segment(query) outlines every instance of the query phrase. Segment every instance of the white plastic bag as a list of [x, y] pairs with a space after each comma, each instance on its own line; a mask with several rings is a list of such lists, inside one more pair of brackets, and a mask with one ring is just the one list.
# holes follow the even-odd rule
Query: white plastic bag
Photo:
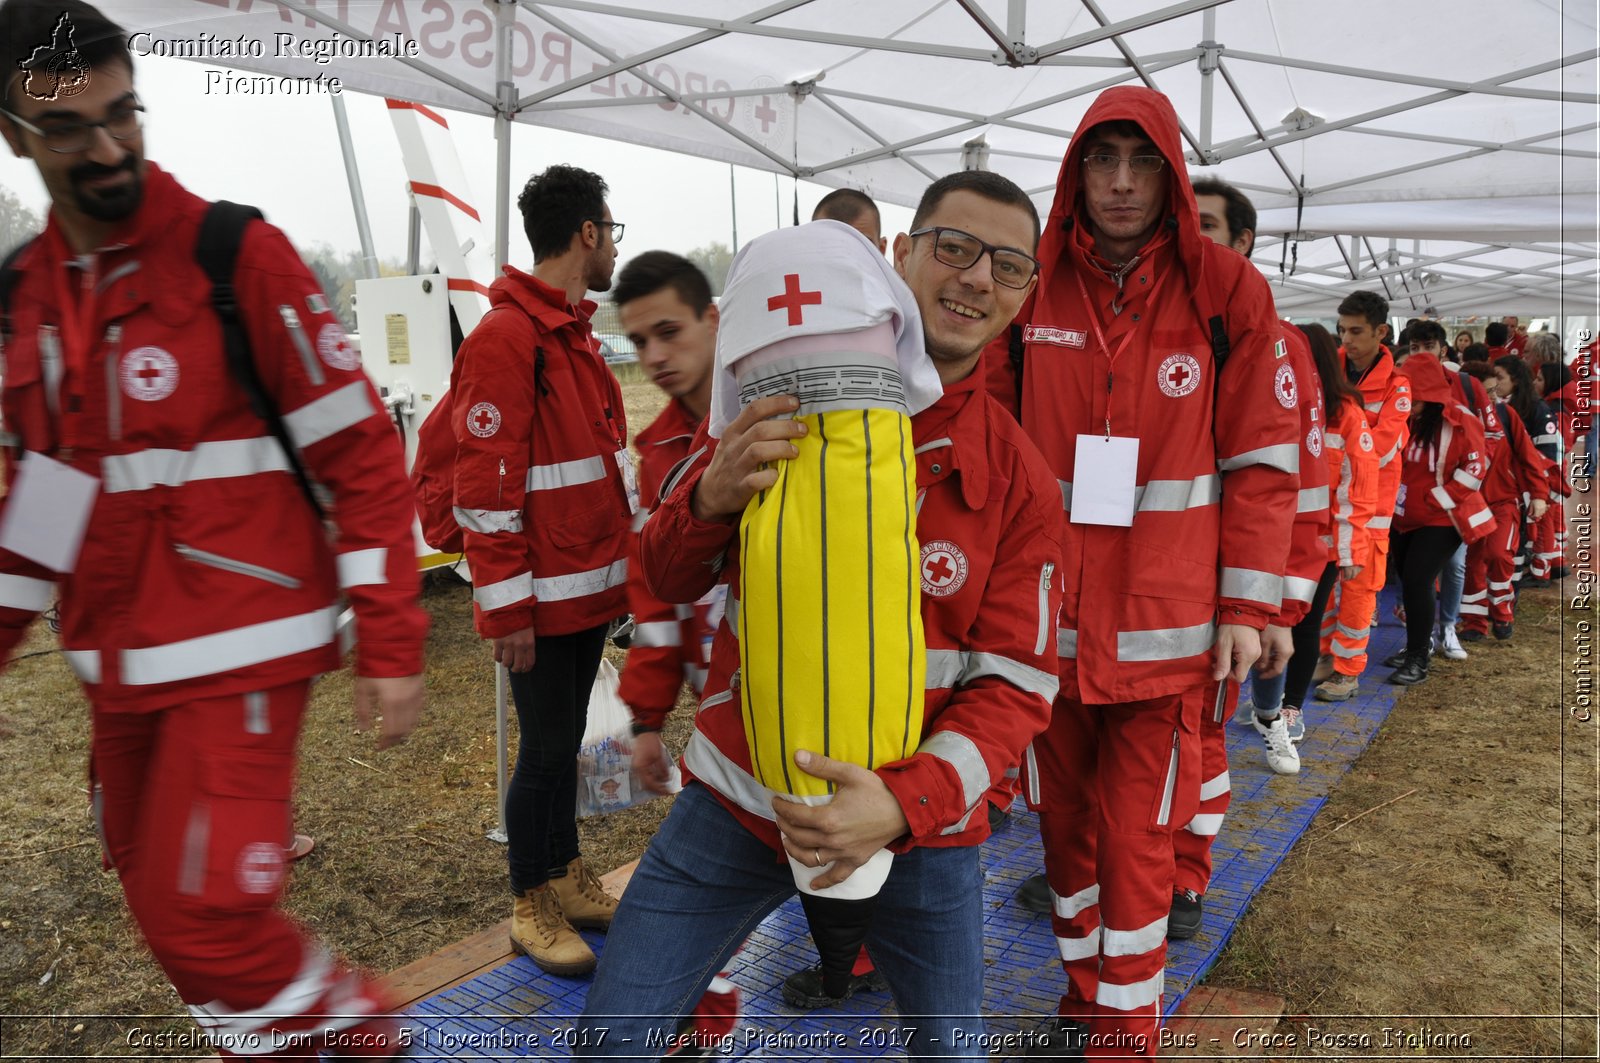
[[[641, 803], [659, 795], [645, 788], [632, 768], [633, 740], [631, 730], [631, 714], [619, 694], [619, 674], [608, 660], [602, 659], [588, 704], [586, 729], [578, 752], [576, 805], [578, 817], [617, 811]], [[679, 768], [669, 757], [668, 791], [676, 794], [681, 788]]]

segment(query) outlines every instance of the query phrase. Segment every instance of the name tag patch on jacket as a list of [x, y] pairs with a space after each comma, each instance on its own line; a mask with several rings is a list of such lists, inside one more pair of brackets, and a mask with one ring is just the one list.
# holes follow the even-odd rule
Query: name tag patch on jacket
[[1086, 332], [1080, 330], [1030, 325], [1024, 328], [1024, 343], [1034, 343], [1049, 344], [1080, 349], [1086, 348]]
[[940, 539], [923, 544], [921, 548], [921, 581], [923, 592], [935, 597], [948, 597], [958, 592], [968, 579], [969, 562], [961, 548], [952, 542]]
[[1157, 372], [1157, 384], [1164, 395], [1175, 398], [1183, 397], [1195, 391], [1201, 381], [1201, 368], [1197, 359], [1185, 352], [1168, 356], [1160, 365]]
[[167, 398], [175, 391], [179, 381], [179, 368], [176, 358], [169, 352], [158, 347], [146, 346], [131, 350], [122, 357], [119, 373], [122, 390], [129, 397], [142, 401], [156, 401]]

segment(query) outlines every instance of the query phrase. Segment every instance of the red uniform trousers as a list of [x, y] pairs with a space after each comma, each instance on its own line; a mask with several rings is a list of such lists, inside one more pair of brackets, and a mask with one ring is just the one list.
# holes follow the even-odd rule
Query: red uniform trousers
[[260, 693], [204, 699], [144, 714], [94, 711], [91, 766], [97, 812], [107, 861], [119, 873], [129, 907], [153, 954], [199, 1024], [225, 1056], [313, 1058], [330, 1041], [343, 1055], [394, 1054], [397, 1044], [352, 1044], [365, 1038], [367, 1020], [388, 1010], [384, 996], [361, 976], [345, 970], [275, 907], [285, 881], [296, 746], [310, 682], [303, 679]]
[[1530, 574], [1535, 578], [1549, 579], [1552, 566], [1566, 564], [1566, 526], [1563, 502], [1559, 499], [1552, 499], [1545, 514], [1533, 527], [1534, 550], [1530, 566]]
[[1496, 523], [1496, 531], [1469, 546], [1460, 612], [1463, 630], [1488, 632], [1490, 622], [1509, 623], [1513, 620], [1514, 595], [1512, 585], [1516, 551], [1520, 540], [1521, 528], [1518, 504], [1514, 498], [1494, 503], [1491, 507]]
[[1377, 597], [1386, 582], [1389, 550], [1388, 531], [1372, 531], [1369, 561], [1353, 580], [1337, 580], [1321, 631], [1321, 654], [1332, 655], [1335, 673], [1360, 677], [1367, 665], [1367, 650]]
[[1214, 682], [1178, 694], [1132, 703], [1087, 706], [1069, 695], [1057, 698], [1049, 728], [1034, 741], [1047, 876], [1054, 898], [1052, 925], [1068, 982], [1059, 1014], [1089, 1023], [1088, 1058], [1157, 1054], [1167, 925], [1174, 883], [1174, 833], [1194, 815], [1201, 783], [1200, 719], [1216, 692]]
[[1228, 768], [1225, 726], [1237, 707], [1240, 691], [1239, 684], [1230, 678], [1217, 686], [1211, 707], [1203, 714], [1200, 726], [1200, 785], [1197, 810], [1182, 829], [1174, 832], [1175, 872], [1174, 891], [1190, 890], [1203, 895], [1207, 890], [1212, 872], [1211, 848], [1222, 825], [1231, 797], [1231, 786]]

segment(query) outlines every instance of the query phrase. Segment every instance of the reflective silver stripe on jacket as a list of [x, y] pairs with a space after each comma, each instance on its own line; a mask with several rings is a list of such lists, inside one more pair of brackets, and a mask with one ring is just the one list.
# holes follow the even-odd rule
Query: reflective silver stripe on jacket
[[1098, 904], [1100, 896], [1100, 885], [1095, 883], [1067, 897], [1062, 897], [1052, 892], [1054, 911], [1055, 915], [1063, 919], [1071, 919], [1090, 907]]
[[[1217, 504], [1221, 497], [1220, 478], [1214, 474], [1206, 474], [1190, 480], [1153, 480], [1135, 487], [1135, 511], [1140, 512], [1178, 512]], [[1073, 491], [1072, 481], [1058, 481], [1065, 509], [1070, 510]]]
[[285, 415], [283, 419], [292, 441], [296, 447], [302, 450], [357, 424], [379, 412], [373, 402], [369, 385], [364, 377], [325, 395]]
[[17, 575], [0, 574], [0, 607], [19, 609], [37, 613], [48, 607], [55, 584], [50, 581]]
[[1364, 409], [1368, 412], [1376, 413], [1382, 410], [1384, 403], [1381, 401], [1377, 402], [1364, 403]]
[[[1468, 519], [1468, 526], [1474, 528], [1479, 526], [1494, 518], [1492, 510], [1486, 508], [1473, 513]], [[1553, 558], [1562, 556], [1560, 552], [1556, 552], [1547, 556]]]
[[1254, 601], [1276, 608], [1281, 604], [1281, 576], [1273, 573], [1240, 568], [1224, 567], [1221, 571], [1219, 593], [1221, 597]]
[[1266, 465], [1291, 474], [1298, 473], [1299, 465], [1300, 444], [1296, 442], [1259, 448], [1227, 458], [1218, 460], [1218, 468], [1223, 471], [1232, 471], [1254, 465]]
[[1152, 977], [1132, 984], [1118, 984], [1101, 978], [1096, 989], [1095, 1003], [1120, 1011], [1129, 1012], [1154, 1006], [1161, 998], [1165, 978], [1161, 971]]
[[1388, 530], [1392, 524], [1392, 515], [1375, 515], [1368, 522], [1366, 526], [1369, 531], [1376, 530]]
[[481, 534], [512, 533], [521, 533], [524, 529], [523, 514], [520, 509], [495, 511], [453, 507], [453, 514], [457, 525], [463, 529]]
[[387, 584], [387, 548], [372, 548], [338, 554], [336, 559], [340, 589], [347, 589], [359, 586]]
[[553, 464], [530, 466], [526, 473], [526, 490], [531, 492], [579, 485], [603, 479], [607, 475], [606, 460], [597, 456]]
[[1297, 513], [1313, 513], [1320, 512], [1329, 508], [1329, 493], [1327, 485], [1322, 485], [1317, 487], [1300, 489], [1298, 496]]
[[1340, 478], [1336, 493], [1337, 504], [1334, 510], [1335, 532], [1338, 560], [1341, 565], [1354, 565], [1353, 542], [1354, 526], [1352, 522], [1353, 506], [1350, 497], [1350, 488], [1353, 481], [1353, 466], [1346, 452], [1340, 463]]
[[949, 765], [956, 773], [961, 782], [964, 809], [971, 810], [981, 801], [991, 785], [988, 769], [981, 753], [970, 737], [952, 731], [942, 730], [932, 734], [919, 745], [917, 752], [932, 755]]
[[1436, 485], [1429, 490], [1430, 495], [1440, 508], [1448, 512], [1455, 508], [1456, 503], [1443, 486]]
[[702, 732], [696, 729], [684, 751], [684, 761], [694, 776], [750, 814], [769, 821], [776, 820], [770, 804], [776, 793], [757, 781], [753, 776], [732, 761]]
[[1398, 438], [1389, 452], [1380, 458], [1378, 464], [1380, 468], [1386, 467], [1400, 452], [1401, 448], [1401, 442]]
[[609, 565], [581, 572], [556, 576], [532, 578], [532, 589], [541, 602], [567, 601], [598, 593], [621, 585], [626, 581], [627, 559], [619, 559]]
[[247, 476], [271, 472], [289, 472], [290, 465], [281, 445], [271, 436], [242, 439], [202, 442], [190, 450], [151, 449], [104, 457], [101, 462], [102, 481], [107, 494], [144, 490], [160, 486], [180, 486], [194, 481]]
[[[315, 612], [268, 621], [159, 646], [120, 651], [121, 681], [130, 686], [161, 684], [233, 671], [326, 646], [333, 641], [338, 606], [330, 606]], [[75, 672], [86, 682], [100, 682], [101, 664], [99, 651], [68, 651], [67, 656]]]
[[1117, 638], [1117, 660], [1125, 662], [1150, 662], [1182, 659], [1202, 653], [1210, 649], [1215, 639], [1215, 624], [1208, 622], [1203, 624], [1181, 628], [1139, 630], [1119, 632]]
[[1345, 447], [1345, 442], [1341, 433], [1334, 432], [1329, 432], [1324, 433], [1324, 441], [1330, 448], [1343, 450]]
[[534, 581], [531, 573], [521, 573], [508, 579], [492, 584], [476, 586], [473, 593], [474, 602], [482, 609], [488, 611], [503, 608], [523, 601], [533, 596]]
[[954, 688], [987, 676], [1000, 678], [1021, 690], [1053, 701], [1059, 686], [1059, 677], [997, 654], [954, 650], [931, 650], [926, 651], [926, 671], [925, 688], [932, 690]]
[[1318, 582], [1317, 580], [1285, 575], [1283, 579], [1283, 600], [1307, 603], [1312, 602]]
[[1472, 490], [1481, 490], [1482, 482], [1480, 478], [1473, 476], [1464, 469], [1458, 467], [1453, 474], [1453, 479], [1458, 483]]
[[1076, 629], [1060, 628], [1057, 633], [1057, 642], [1058, 656], [1067, 659], [1076, 659], [1077, 651], [1078, 633]]
[[643, 648], [654, 648], [677, 647], [681, 645], [681, 627], [678, 621], [654, 621], [636, 624], [631, 645]]

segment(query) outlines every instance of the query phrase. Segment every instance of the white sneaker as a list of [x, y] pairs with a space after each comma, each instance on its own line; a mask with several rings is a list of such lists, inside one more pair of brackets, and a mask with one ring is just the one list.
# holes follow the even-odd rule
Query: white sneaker
[[1298, 752], [1288, 735], [1286, 724], [1281, 714], [1268, 723], [1257, 718], [1254, 722], [1255, 730], [1264, 738], [1268, 765], [1277, 774], [1291, 775], [1297, 774], [1300, 768], [1300, 761]]
[[1458, 634], [1453, 625], [1443, 629], [1442, 650], [1444, 657], [1453, 660], [1462, 660], [1468, 658], [1468, 653], [1461, 644]]

